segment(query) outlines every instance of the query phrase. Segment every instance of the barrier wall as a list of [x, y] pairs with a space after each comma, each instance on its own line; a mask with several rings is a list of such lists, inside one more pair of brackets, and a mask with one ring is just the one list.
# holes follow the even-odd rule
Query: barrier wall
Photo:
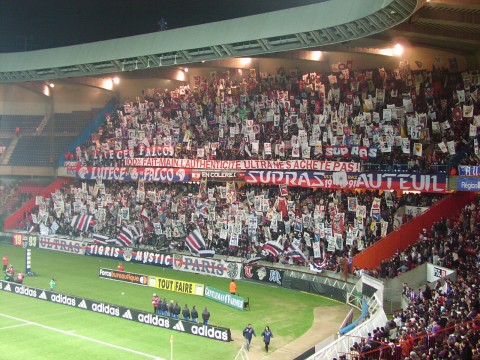
[[409, 222], [358, 254], [353, 259], [353, 265], [358, 268], [369, 269], [378, 267], [383, 260], [392, 257], [398, 250], [402, 251], [417, 240], [423, 228], [429, 229], [437, 221], [442, 217], [446, 218], [463, 208], [466, 204], [474, 199], [476, 195], [472, 192], [457, 192], [448, 196], [437, 203], [424, 213], [414, 218]]
[[[26, 203], [15, 212], [7, 218], [5, 219], [4, 224], [4, 229], [10, 229], [15, 228], [18, 224], [23, 218], [25, 212], [30, 212], [35, 205], [35, 196]], [[52, 193], [65, 184], [70, 182], [70, 179], [64, 178], [59, 178], [45, 188], [40, 195], [44, 197], [50, 197]]]

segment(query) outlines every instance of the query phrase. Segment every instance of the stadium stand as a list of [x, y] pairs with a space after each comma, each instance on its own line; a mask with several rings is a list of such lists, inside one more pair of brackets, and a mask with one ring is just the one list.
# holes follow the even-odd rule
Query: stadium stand
[[[62, 134], [77, 135], [83, 130], [86, 125], [90, 123], [97, 114], [99, 110], [97, 109], [93, 109], [89, 111], [76, 111], [69, 113], [54, 113], [54, 120], [55, 124], [54, 131], [55, 134]], [[43, 134], [48, 134], [51, 132], [52, 122], [51, 117], [43, 130]]]
[[64, 152], [66, 148], [75, 138], [74, 136], [55, 136], [53, 142], [53, 157], [51, 152], [52, 140], [49, 136], [21, 136], [19, 139], [11, 156], [8, 164], [14, 166], [52, 166], [54, 159]]
[[15, 134], [17, 128], [19, 128], [22, 134], [34, 134], [44, 117], [43, 115], [0, 115], [0, 133], [5, 135], [9, 134], [11, 135]]

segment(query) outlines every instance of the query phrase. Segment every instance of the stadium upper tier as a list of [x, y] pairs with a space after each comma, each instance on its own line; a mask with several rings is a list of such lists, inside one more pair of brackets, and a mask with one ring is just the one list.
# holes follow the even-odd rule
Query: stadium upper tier
[[358, 169], [352, 163], [350, 171], [412, 172], [423, 173], [447, 172], [450, 165], [457, 166], [466, 155], [474, 154], [480, 110], [478, 98], [479, 77], [477, 72], [451, 73], [445, 70], [415, 71], [406, 66], [395, 70], [381, 68], [351, 71], [347, 68], [337, 72], [301, 74], [298, 70], [290, 73], [281, 68], [274, 74], [255, 74], [246, 77], [228, 73], [218, 73], [210, 80], [198, 76], [193, 87], [185, 86], [172, 91], [161, 89], [144, 89], [142, 98], [138, 97], [135, 101], [128, 100], [107, 115], [105, 121], [82, 146], [70, 148], [64, 159], [79, 160], [83, 165], [104, 166], [152, 166], [145, 161], [140, 165], [131, 158], [167, 158], [205, 160], [333, 160], [359, 163]]

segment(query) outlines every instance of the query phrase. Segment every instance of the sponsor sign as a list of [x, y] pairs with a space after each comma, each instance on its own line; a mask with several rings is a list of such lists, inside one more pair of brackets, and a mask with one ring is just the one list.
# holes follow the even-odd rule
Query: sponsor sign
[[88, 166], [82, 166], [78, 163], [77, 168], [77, 178], [85, 180], [93, 180], [97, 179], [121, 181], [136, 181], [143, 180], [147, 182], [187, 182], [191, 180], [191, 169], [175, 168], [136, 167], [110, 167]]
[[205, 297], [207, 298], [242, 311], [244, 310], [244, 300], [242, 297], [231, 294], [209, 286], [205, 287]]
[[309, 159], [279, 161], [257, 160], [211, 160], [189, 159], [157, 158], [128, 158], [124, 160], [125, 166], [136, 167], [155, 167], [176, 168], [206, 170], [238, 170], [261, 169], [284, 170], [304, 170], [327, 171], [338, 171], [357, 172], [361, 171], [360, 164], [361, 163], [332, 161], [308, 160]]
[[449, 269], [449, 268], [437, 266], [430, 263], [427, 263], [427, 282], [431, 282], [436, 281], [449, 275], [455, 272], [454, 271], [454, 270]]
[[148, 276], [146, 275], [132, 273], [108, 269], [100, 268], [99, 271], [99, 278], [109, 279], [114, 280], [142, 285], [146, 286], [148, 283]]
[[176, 254], [173, 261], [173, 268], [176, 270], [220, 277], [234, 279], [240, 279], [241, 268], [241, 264], [232, 262], [226, 262], [222, 260], [217, 260], [201, 258]]
[[252, 265], [244, 265], [244, 278], [270, 283], [278, 285], [282, 285], [284, 271], [282, 270], [275, 269], [262, 266]]
[[285, 184], [288, 186], [322, 188], [336, 188], [357, 189], [380, 190], [391, 190], [414, 191], [441, 193], [446, 192], [446, 174], [416, 174], [406, 173], [402, 174], [396, 173], [364, 173], [352, 172], [348, 173], [336, 172], [306, 171], [284, 171], [262, 170], [251, 170], [245, 172], [244, 181], [250, 184], [261, 184], [278, 185]]
[[461, 176], [480, 176], [480, 166], [474, 166], [460, 165], [458, 168], [458, 175]]
[[33, 247], [38, 247], [38, 235], [32, 234], [28, 234], [14, 233], [12, 239], [12, 244], [15, 246], [28, 247], [32, 248]]
[[193, 295], [202, 296], [204, 295], [204, 284], [194, 283], [172, 279], [162, 278], [156, 277], [154, 282], [151, 279], [149, 286], [151, 286], [164, 290]]
[[79, 255], [84, 255], [84, 249], [83, 245], [81, 241], [72, 240], [59, 238], [54, 236], [40, 236], [39, 238], [38, 247], [41, 249], [51, 250], [56, 251], [76, 254]]
[[122, 248], [113, 246], [103, 245], [91, 244], [86, 246], [85, 247], [85, 255], [95, 256], [115, 259], [130, 262], [140, 263], [162, 267], [171, 267], [173, 263], [173, 255], [149, 251], [135, 250], [128, 248]]
[[149, 313], [113, 304], [111, 304], [67, 294], [58, 293], [0, 280], [0, 290], [37, 299], [94, 312], [161, 328], [172, 330], [219, 341], [227, 342], [232, 341], [230, 329], [212, 325], [207, 325], [180, 320]]
[[471, 178], [463, 177], [458, 177], [457, 180], [457, 190], [464, 191], [472, 191], [479, 192], [480, 190], [480, 178], [475, 177]]

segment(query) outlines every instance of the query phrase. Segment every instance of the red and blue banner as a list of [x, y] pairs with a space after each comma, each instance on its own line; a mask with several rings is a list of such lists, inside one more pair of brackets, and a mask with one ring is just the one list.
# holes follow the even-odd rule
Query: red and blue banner
[[120, 181], [134, 181], [143, 180], [147, 182], [186, 182], [191, 181], [191, 169], [177, 168], [166, 168], [144, 167], [113, 167], [85, 166], [77, 165], [77, 178], [84, 180], [93, 180], [98, 179]]
[[302, 171], [249, 170], [245, 172], [244, 181], [249, 184], [276, 185], [287, 184], [285, 185], [295, 187], [328, 188], [365, 189], [370, 190], [391, 190], [414, 191], [440, 193], [447, 192], [446, 174], [441, 173], [435, 174], [390, 173], [384, 173], [376, 172], [368, 173], [348, 172], [350, 173], [340, 172]]

